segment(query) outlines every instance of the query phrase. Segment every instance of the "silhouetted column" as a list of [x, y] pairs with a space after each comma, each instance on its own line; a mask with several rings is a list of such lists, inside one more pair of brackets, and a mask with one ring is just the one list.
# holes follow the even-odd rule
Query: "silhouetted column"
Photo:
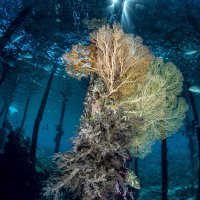
[[[198, 173], [198, 181], [197, 196], [197, 200], [200, 200], [200, 123], [197, 109], [195, 103], [193, 95], [190, 91], [189, 94], [189, 98], [191, 105], [193, 113], [194, 118], [193, 123], [193, 127], [196, 132], [198, 145], [198, 158], [199, 162]], [[188, 89], [190, 85], [188, 83]]]
[[62, 97], [62, 103], [60, 115], [59, 123], [57, 127], [57, 133], [55, 139], [55, 143], [56, 141], [54, 152], [57, 153], [59, 152], [60, 147], [61, 139], [64, 133], [63, 129], [63, 125], [65, 113], [67, 104], [70, 97], [72, 93], [72, 88], [71, 81], [68, 81], [66, 85], [61, 91], [60, 93]]
[[23, 114], [23, 116], [20, 127], [20, 131], [22, 131], [24, 127], [24, 125], [27, 115], [29, 105], [31, 97], [31, 95], [29, 94], [25, 104], [25, 108]]
[[[185, 135], [188, 140], [188, 149], [190, 156], [191, 170], [193, 177], [195, 177], [195, 162], [194, 160], [195, 148], [194, 135], [195, 131], [190, 121], [188, 116], [187, 115], [185, 122]], [[191, 185], [193, 189], [194, 187], [194, 178], [193, 178], [191, 182]]]
[[13, 86], [12, 90], [11, 90], [6, 104], [5, 104], [6, 106], [4, 115], [4, 119], [2, 124], [2, 128], [0, 130], [0, 149], [1, 151], [5, 143], [6, 137], [6, 128], [9, 129], [10, 129], [10, 124], [8, 124], [7, 117], [8, 119], [9, 108], [12, 102], [14, 94], [15, 94], [15, 91], [17, 86], [16, 82], [17, 84], [17, 80], [18, 74], [16, 77], [15, 84]]
[[0, 118], [2, 116], [6, 109], [7, 105], [6, 101], [5, 100], [3, 107], [0, 112]]
[[167, 140], [165, 139], [163, 139], [161, 143], [161, 164], [162, 170], [161, 168], [162, 176], [162, 198], [160, 199], [165, 200], [169, 199], [168, 198], [168, 194], [167, 196], [168, 190], [168, 166], [167, 151]]
[[6, 108], [3, 122], [2, 127], [1, 129], [0, 127], [0, 152], [3, 150], [6, 138], [6, 128], [5, 130], [6, 126], [7, 118], [9, 110], [9, 103]]
[[[32, 10], [32, 6], [29, 6], [25, 8], [20, 12], [19, 13], [15, 19], [10, 25], [6, 31], [0, 39], [0, 58], [1, 56], [3, 60], [4, 59], [3, 52], [4, 47], [10, 42], [11, 38], [11, 37], [15, 31], [19, 28], [25, 19], [30, 13]], [[2, 64], [3, 66], [3, 71], [0, 77], [0, 85], [2, 84], [5, 79], [5, 78], [7, 74], [8, 69], [8, 65], [7, 64], [3, 62]]]
[[54, 153], [58, 153], [60, 148], [61, 139], [62, 137], [64, 132], [63, 131], [63, 124], [64, 118], [66, 107], [67, 101], [64, 99], [62, 103], [61, 113], [58, 127], [57, 131], [58, 131], [56, 135], [55, 142], [56, 142], [55, 147]]
[[2, 62], [2, 68], [3, 70], [1, 75], [0, 76], [0, 85], [3, 83], [7, 74], [8, 69], [8, 65], [4, 62]]
[[19, 28], [25, 19], [30, 13], [32, 10], [32, 6], [29, 6], [25, 8], [20, 12], [19, 13], [15, 19], [10, 25], [6, 31], [0, 39], [0, 54], [1, 54], [4, 48], [8, 43], [11, 39], [12, 34]]
[[[138, 164], [139, 160], [136, 156], [134, 164], [134, 171], [136, 176], [138, 177], [139, 173], [138, 172]], [[139, 199], [138, 198], [138, 191], [136, 188], [135, 193], [135, 200]]]
[[195, 148], [195, 144], [193, 140], [193, 135], [189, 134], [188, 136], [189, 144], [188, 143], [190, 154], [190, 158], [192, 174], [194, 175], [195, 168], [194, 159]]
[[53, 68], [47, 84], [42, 100], [34, 123], [34, 125], [32, 137], [30, 153], [30, 158], [33, 164], [35, 164], [36, 158], [36, 154], [38, 139], [38, 134], [41, 121], [43, 117], [44, 112], [48, 97], [51, 86], [52, 81], [56, 70], [56, 64]]
[[198, 183], [197, 196], [197, 200], [200, 200], [200, 126], [199, 126], [196, 128], [197, 138], [199, 148], [198, 157], [199, 162], [198, 175]]

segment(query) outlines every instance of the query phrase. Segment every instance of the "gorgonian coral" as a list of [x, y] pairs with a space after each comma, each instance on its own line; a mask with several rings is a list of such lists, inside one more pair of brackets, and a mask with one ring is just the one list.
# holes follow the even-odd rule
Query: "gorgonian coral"
[[136, 123], [134, 128], [136, 128], [138, 133], [136, 137], [133, 138], [132, 143], [132, 149], [135, 155], [144, 155], [149, 151], [144, 151], [145, 146], [149, 148], [146, 144], [157, 139], [162, 139], [175, 132], [181, 127], [182, 122], [185, 117], [185, 113], [187, 109], [187, 106], [185, 100], [179, 96], [182, 89], [183, 79], [182, 75], [180, 71], [176, 66], [171, 63], [165, 63], [160, 59], [156, 59], [149, 67], [146, 79], [143, 83], [138, 85], [134, 90], [131, 96], [122, 100], [119, 102], [117, 102], [117, 106], [122, 106], [129, 118], [136, 118], [141, 119], [140, 122], [142, 123]]
[[112, 29], [110, 26], [104, 26], [97, 31], [91, 34], [91, 40], [92, 44], [88, 47], [77, 45], [73, 46], [72, 51], [67, 53], [63, 56], [64, 59], [68, 64], [66, 69], [68, 73], [72, 73], [70, 69], [79, 73], [96, 73], [103, 81], [106, 87], [106, 92], [107, 96], [111, 96], [112, 94], [116, 94], [119, 96], [122, 92], [122, 96], [129, 95], [133, 86], [140, 82], [144, 80], [147, 72], [148, 67], [153, 58], [152, 54], [150, 52], [147, 47], [142, 44], [142, 40], [140, 37], [129, 34], [125, 34], [122, 30], [119, 25], [114, 25]]
[[50, 196], [54, 196], [54, 199], [59, 199], [66, 190], [70, 189], [80, 198], [85, 200], [98, 199], [134, 199], [132, 191], [133, 187], [139, 190], [140, 186], [138, 180], [133, 171], [129, 170], [127, 163], [131, 159], [130, 155], [142, 157], [148, 153], [152, 142], [158, 139], [162, 139], [179, 129], [186, 112], [187, 106], [183, 98], [179, 97], [182, 89], [183, 78], [179, 70], [171, 63], [165, 63], [160, 59], [154, 59], [147, 47], [142, 44], [141, 38], [126, 34], [122, 30], [119, 26], [115, 25], [111, 28], [108, 26], [104, 26], [97, 31], [91, 34], [91, 40], [92, 44], [88, 46], [77, 45], [73, 47], [71, 52], [66, 53], [63, 57], [67, 65], [66, 69], [69, 75], [79, 78], [90, 74], [90, 85], [85, 102], [85, 112], [81, 119], [81, 125], [79, 129], [77, 137], [73, 140], [74, 146], [72, 152], [57, 155], [55, 160], [57, 165], [55, 172], [49, 180], [47, 185], [45, 195]]

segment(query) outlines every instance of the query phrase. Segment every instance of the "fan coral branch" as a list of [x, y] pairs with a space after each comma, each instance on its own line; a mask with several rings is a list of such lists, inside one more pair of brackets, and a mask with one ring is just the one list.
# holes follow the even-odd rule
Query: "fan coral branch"
[[77, 74], [73, 72], [86, 73], [95, 73], [102, 78], [107, 90], [107, 96], [118, 93], [129, 95], [133, 86], [145, 79], [146, 72], [150, 62], [154, 59], [147, 47], [142, 44], [142, 39], [133, 35], [129, 34], [125, 34], [122, 30], [119, 25], [114, 25], [112, 30], [109, 26], [104, 26], [97, 31], [91, 34], [92, 45], [87, 47], [83, 46], [74, 46], [71, 52], [65, 54], [63, 58], [68, 64], [67, 68], [67, 72], [71, 74]]
[[139, 85], [134, 91], [131, 96], [121, 101], [117, 106], [122, 106], [125, 110], [125, 112], [129, 117], [134, 119], [137, 118], [141, 119], [142, 123], [136, 123], [135, 125], [138, 132], [138, 136], [133, 139], [133, 147], [134, 151], [138, 153], [138, 148], [143, 148], [143, 146], [153, 140], [165, 138], [169, 135], [177, 131], [181, 127], [187, 108], [186, 102], [183, 98], [177, 97], [181, 92], [183, 79], [182, 75], [180, 71], [176, 66], [171, 63], [165, 63], [160, 59], [156, 59], [149, 68], [147, 77], [145, 82]]

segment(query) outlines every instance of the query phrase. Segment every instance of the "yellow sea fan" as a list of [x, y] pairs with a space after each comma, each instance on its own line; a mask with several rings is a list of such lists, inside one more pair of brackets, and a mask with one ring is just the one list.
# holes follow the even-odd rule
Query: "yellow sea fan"
[[156, 59], [152, 64], [149, 69], [146, 81], [136, 87], [130, 97], [123, 99], [115, 105], [116, 107], [121, 106], [125, 109], [125, 112], [130, 119], [138, 118], [142, 119], [142, 123], [138, 123], [134, 125], [134, 127], [138, 133], [136, 137], [132, 139], [132, 151], [135, 154], [140, 155], [139, 151], [144, 149], [143, 146], [151, 141], [165, 138], [171, 134], [176, 132], [181, 126], [187, 110], [187, 105], [184, 99], [179, 97], [180, 92], [181, 94], [183, 78], [181, 72], [176, 66], [171, 63], [165, 63], [160, 59]]

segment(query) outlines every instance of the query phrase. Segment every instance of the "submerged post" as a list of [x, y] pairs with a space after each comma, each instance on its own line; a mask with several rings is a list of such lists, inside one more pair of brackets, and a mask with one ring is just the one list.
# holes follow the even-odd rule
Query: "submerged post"
[[194, 98], [191, 92], [189, 92], [189, 97], [193, 113], [194, 118], [193, 123], [193, 128], [195, 129], [197, 138], [198, 146], [198, 158], [199, 162], [198, 173], [198, 181], [197, 196], [197, 200], [200, 200], [200, 123], [198, 114], [194, 99]]
[[162, 171], [161, 169], [162, 173], [162, 198], [160, 199], [165, 200], [169, 199], [168, 198], [168, 194], [167, 196], [168, 190], [168, 167], [167, 152], [167, 140], [165, 139], [163, 139], [161, 143], [161, 161]]
[[3, 106], [0, 112], [0, 117], [3, 115], [5, 110], [6, 110], [7, 106], [7, 105], [6, 101], [5, 101]]
[[23, 116], [20, 127], [20, 131], [22, 131], [24, 127], [24, 125], [27, 115], [28, 109], [30, 102], [31, 98], [31, 94], [28, 94], [28, 96], [26, 100], [25, 107], [23, 114]]
[[15, 19], [10, 25], [6, 31], [0, 39], [0, 54], [1, 54], [5, 46], [7, 45], [11, 38], [11, 36], [21, 25], [25, 19], [30, 13], [32, 10], [32, 6], [32, 5], [25, 8], [20, 12], [19, 13], [17, 17]]
[[61, 139], [63, 135], [64, 131], [63, 133], [63, 124], [64, 118], [66, 107], [67, 102], [64, 98], [62, 104], [62, 105], [60, 118], [58, 128], [57, 126], [57, 131], [58, 131], [56, 135], [55, 141], [56, 145], [55, 143], [55, 148], [54, 153], [58, 153], [60, 148]]
[[200, 200], [200, 127], [199, 125], [196, 129], [197, 138], [198, 142], [199, 149], [198, 156], [199, 163], [198, 174], [198, 183], [197, 196], [197, 200]]
[[36, 158], [36, 154], [38, 138], [38, 134], [41, 121], [42, 120], [45, 108], [49, 93], [51, 86], [52, 81], [56, 70], [56, 64], [53, 68], [47, 84], [42, 100], [34, 123], [34, 127], [33, 131], [31, 144], [30, 151], [30, 158], [33, 164], [35, 164]]
[[[138, 165], [139, 159], [138, 157], [135, 157], [134, 167], [134, 171], [136, 176], [139, 177], [138, 169]], [[138, 191], [136, 188], [135, 193], [135, 200], [139, 199], [138, 198]]]
[[[25, 8], [20, 12], [19, 13], [15, 19], [10, 25], [3, 35], [0, 39], [0, 57], [2, 57], [2, 60], [4, 59], [3, 51], [5, 46], [10, 42], [11, 38], [11, 37], [15, 31], [19, 28], [27, 16], [31, 13], [32, 9], [32, 5], [29, 6]], [[8, 69], [8, 65], [3, 61], [2, 62], [3, 64], [3, 68], [2, 75], [0, 77], [0, 86], [3, 83], [7, 74]]]
[[6, 138], [6, 134], [5, 130], [6, 128], [10, 129], [11, 132], [12, 128], [8, 122], [9, 107], [11, 104], [13, 100], [13, 97], [15, 93], [17, 86], [18, 74], [17, 74], [14, 81], [12, 88], [9, 95], [8, 94], [8, 98], [7, 103], [5, 103], [4, 117], [2, 125], [2, 128], [0, 130], [0, 150], [2, 150], [4, 146]]

